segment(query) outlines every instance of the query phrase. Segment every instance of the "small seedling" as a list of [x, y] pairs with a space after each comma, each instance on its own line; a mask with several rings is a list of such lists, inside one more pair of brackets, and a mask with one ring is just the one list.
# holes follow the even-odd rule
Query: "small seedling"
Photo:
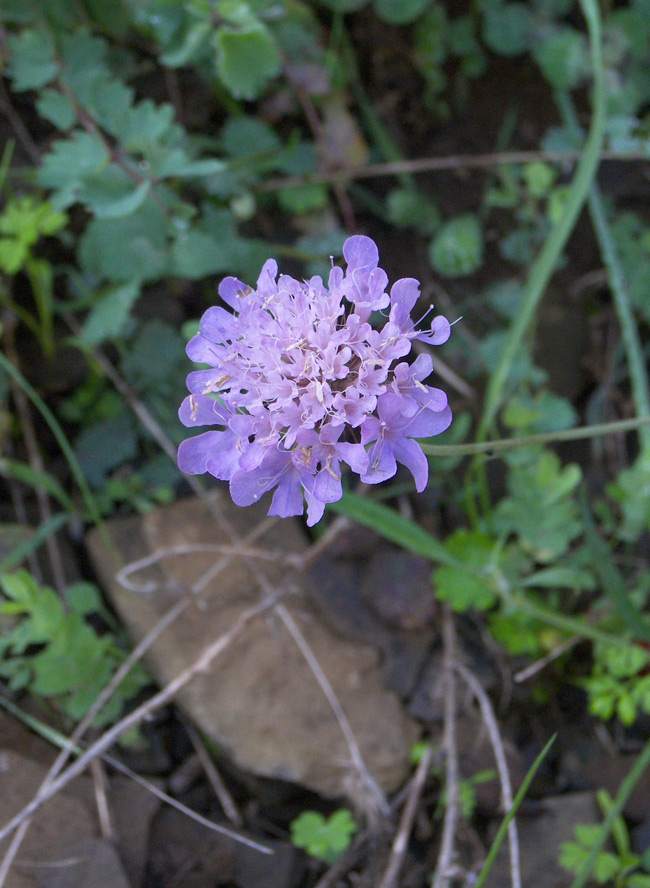
[[357, 830], [358, 826], [351, 812], [347, 809], [339, 809], [326, 819], [322, 814], [312, 811], [305, 811], [296, 818], [291, 824], [291, 840], [296, 847], [303, 849], [310, 855], [329, 864], [335, 863], [350, 845], [352, 836]]
[[[616, 851], [601, 851], [597, 856], [592, 877], [601, 885], [607, 884], [617, 888], [650, 888], [650, 856], [647, 852], [642, 856], [632, 853], [629, 834], [623, 818], [619, 816], [613, 821], [612, 832]], [[576, 841], [563, 843], [561, 847], [559, 861], [561, 866], [576, 873], [580, 872], [598, 839], [601, 828], [599, 824], [580, 824], [574, 828]], [[597, 798], [604, 815], [607, 815], [614, 801], [604, 789], [597, 793]]]

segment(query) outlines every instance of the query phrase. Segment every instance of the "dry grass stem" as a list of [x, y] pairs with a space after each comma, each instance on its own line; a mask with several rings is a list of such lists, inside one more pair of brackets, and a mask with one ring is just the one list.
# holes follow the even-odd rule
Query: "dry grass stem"
[[543, 657], [513, 675], [513, 680], [517, 683], [522, 683], [540, 672], [549, 664], [584, 640], [582, 636], [574, 636], [560, 644]]
[[448, 886], [451, 876], [454, 852], [454, 840], [459, 807], [459, 772], [456, 736], [456, 688], [455, 675], [456, 635], [453, 614], [445, 604], [443, 611], [443, 640], [444, 654], [443, 661], [445, 694], [444, 703], [444, 742], [446, 757], [446, 803], [440, 851], [431, 888], [444, 888]]
[[16, 831], [0, 865], [0, 888], [3, 888], [8, 874], [30, 825], [32, 819], [28, 818], [19, 824]]
[[93, 785], [100, 829], [101, 837], [108, 841], [114, 841], [115, 834], [111, 819], [106, 790], [106, 775], [100, 758], [96, 758], [91, 763], [90, 767], [93, 780]]
[[[133, 574], [152, 566], [167, 558], [200, 553], [212, 553], [233, 556], [237, 556], [274, 562], [283, 561], [294, 567], [301, 563], [299, 557], [278, 552], [269, 552], [259, 548], [247, 547], [242, 541], [242, 545], [199, 544], [171, 546], [161, 549], [142, 558], [131, 562], [120, 570], [114, 578], [126, 589], [133, 592], [143, 594], [153, 593], [159, 589], [159, 584], [152, 581], [138, 584], [132, 582], [129, 577]], [[232, 558], [218, 560], [217, 564], [212, 566], [192, 588], [194, 594], [200, 592], [204, 586], [226, 567]]]
[[[528, 151], [516, 151], [480, 154], [464, 154], [419, 158], [408, 160], [371, 164], [361, 167], [353, 167], [328, 173], [322, 172], [304, 175], [277, 177], [258, 184], [255, 189], [260, 192], [276, 191], [289, 187], [298, 187], [310, 184], [323, 184], [389, 176], [463, 169], [483, 169], [512, 164], [523, 164], [540, 161], [561, 164], [573, 164], [581, 158], [583, 152], [578, 150]], [[604, 150], [599, 153], [602, 160], [641, 161], [647, 160], [647, 153], [636, 151], [620, 151]]]
[[277, 600], [277, 595], [265, 600], [243, 612], [230, 629], [205, 648], [201, 655], [189, 667], [157, 693], [110, 728], [87, 749], [58, 777], [37, 793], [33, 800], [12, 818], [0, 831], [0, 841], [15, 830], [43, 804], [87, 768], [91, 761], [105, 752], [125, 733], [140, 724], [161, 707], [171, 701], [179, 691], [198, 674], [207, 670], [215, 659], [241, 634], [252, 620], [274, 606]]
[[184, 727], [194, 748], [207, 778], [220, 804], [225, 815], [231, 823], [238, 827], [243, 826], [243, 819], [216, 766], [197, 730], [188, 721], [184, 719]]
[[371, 817], [379, 812], [386, 817], [389, 811], [384, 794], [368, 770], [349, 722], [338, 699], [321, 666], [292, 616], [283, 604], [277, 604], [274, 609], [286, 627], [312, 671], [333, 712], [350, 751], [351, 762], [361, 783], [362, 794], [361, 800], [367, 812]]
[[411, 783], [396, 835], [392, 845], [388, 863], [378, 888], [395, 888], [398, 884], [398, 880], [405, 856], [418, 804], [430, 769], [433, 753], [432, 745], [428, 745], [423, 753]]
[[[504, 813], [511, 809], [513, 804], [513, 795], [509, 772], [504, 748], [495, 714], [489, 698], [478, 680], [470, 670], [457, 661], [454, 666], [478, 702], [482, 717], [486, 727], [493, 751], [501, 786], [502, 802]], [[521, 880], [519, 850], [516, 822], [514, 816], [508, 826], [508, 834], [512, 888], [521, 888]]]

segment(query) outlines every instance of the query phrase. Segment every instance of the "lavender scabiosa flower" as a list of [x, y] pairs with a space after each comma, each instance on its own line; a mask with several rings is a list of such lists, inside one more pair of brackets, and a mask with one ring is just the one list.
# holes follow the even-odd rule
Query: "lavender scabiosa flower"
[[[209, 367], [189, 374], [187, 382], [190, 393], [180, 408], [180, 419], [187, 427], [212, 426], [216, 427], [181, 443], [178, 454], [179, 468], [189, 474], [209, 473], [228, 482], [234, 503], [249, 506], [268, 491], [275, 490], [268, 514], [285, 517], [303, 514], [305, 501], [309, 526], [319, 521], [327, 504], [342, 498], [342, 464], [346, 464], [367, 483], [378, 483], [393, 477], [400, 462], [412, 472], [418, 492], [426, 487], [429, 465], [415, 438], [435, 436], [449, 427], [452, 418], [445, 393], [422, 382], [432, 373], [432, 357], [423, 353], [411, 364], [403, 360], [410, 352], [414, 338], [433, 345], [443, 344], [451, 334], [448, 320], [437, 315], [426, 330], [418, 330], [410, 314], [421, 292], [417, 279], [399, 279], [387, 293], [388, 277], [378, 265], [378, 250], [369, 237], [353, 236], [342, 247], [347, 268], [332, 267], [326, 287], [319, 276], [303, 282], [278, 273], [276, 261], [266, 261], [254, 290], [233, 277], [223, 279], [218, 293], [232, 311], [217, 306], [207, 310], [200, 323], [200, 332], [187, 344], [188, 357]], [[379, 330], [370, 325], [373, 311], [388, 318]]]

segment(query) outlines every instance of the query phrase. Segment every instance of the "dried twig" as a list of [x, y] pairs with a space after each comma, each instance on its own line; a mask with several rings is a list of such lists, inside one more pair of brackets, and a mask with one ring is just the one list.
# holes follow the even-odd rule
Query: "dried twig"
[[241, 827], [243, 823], [243, 819], [234, 801], [205, 746], [199, 734], [189, 721], [184, 720], [184, 727], [205, 773], [226, 817], [236, 826]]
[[454, 852], [454, 839], [459, 806], [459, 780], [458, 757], [456, 742], [456, 686], [454, 673], [456, 652], [456, 638], [453, 614], [448, 607], [444, 605], [443, 614], [444, 677], [445, 685], [444, 714], [444, 741], [446, 756], [446, 805], [440, 851], [431, 888], [444, 888], [449, 882]]
[[[505, 813], [513, 807], [513, 796], [509, 772], [504, 748], [497, 722], [490, 700], [483, 688], [472, 672], [459, 662], [455, 662], [455, 668], [459, 674], [468, 686], [478, 702], [482, 717], [486, 727], [493, 751], [501, 785], [502, 802]], [[521, 888], [521, 880], [518, 839], [515, 817], [513, 817], [508, 826], [508, 834], [510, 857], [511, 879], [512, 888]]]
[[337, 697], [327, 677], [297, 624], [289, 612], [283, 604], [277, 604], [274, 609], [284, 624], [307, 662], [332, 710], [347, 744], [351, 757], [351, 762], [361, 780], [362, 798], [368, 805], [367, 813], [371, 815], [379, 811], [386, 816], [389, 812], [385, 797], [382, 791], [368, 770], [349, 722]]
[[[555, 151], [524, 150], [516, 151], [479, 154], [462, 154], [421, 158], [372, 164], [361, 167], [352, 167], [342, 170], [273, 178], [257, 184], [255, 190], [265, 192], [313, 184], [330, 184], [352, 180], [409, 174], [466, 169], [487, 169], [503, 165], [527, 163], [541, 161], [561, 164], [565, 163], [572, 164], [580, 159], [583, 152], [579, 150]], [[640, 151], [617, 151], [605, 150], [600, 153], [601, 160], [623, 161], [647, 161], [647, 153]]]
[[[279, 593], [244, 611], [227, 632], [206, 647], [199, 657], [178, 676], [158, 692], [110, 728], [55, 780], [39, 793], [0, 830], [0, 841], [11, 833], [48, 800], [86, 769], [92, 760], [106, 751], [125, 733], [140, 724], [158, 709], [172, 700], [180, 690], [197, 675], [207, 670], [215, 659], [240, 635], [252, 620], [271, 608], [276, 604]], [[222, 829], [223, 832], [236, 836], [232, 831]]]
[[96, 758], [91, 763], [91, 771], [93, 778], [93, 785], [100, 829], [102, 838], [108, 841], [113, 841], [115, 837], [106, 791], [106, 777], [101, 758]]
[[378, 888], [392, 888], [396, 886], [403, 863], [419, 800], [430, 769], [433, 752], [432, 746], [428, 745], [425, 749], [419, 763], [411, 784], [407, 799], [396, 835], [392, 845], [389, 860]]
[[18, 852], [30, 824], [30, 819], [27, 819], [19, 824], [0, 866], [0, 888], [3, 888], [6, 878]]
[[545, 667], [584, 640], [581, 636], [575, 636], [564, 641], [558, 645], [545, 656], [539, 659], [525, 668], [514, 674], [513, 679], [516, 683], [520, 683], [524, 682], [544, 669]]

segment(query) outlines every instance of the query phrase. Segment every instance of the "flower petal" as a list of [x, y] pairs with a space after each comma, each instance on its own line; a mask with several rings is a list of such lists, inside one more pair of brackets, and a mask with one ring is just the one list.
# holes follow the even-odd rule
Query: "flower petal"
[[349, 274], [359, 269], [362, 269], [370, 271], [378, 266], [379, 256], [377, 247], [375, 243], [371, 238], [360, 235], [350, 237], [346, 240], [343, 246], [343, 255], [347, 263], [347, 272]]
[[392, 442], [392, 447], [393, 453], [396, 459], [410, 470], [414, 478], [417, 492], [421, 492], [425, 489], [427, 484], [429, 471], [428, 462], [420, 446], [414, 440], [403, 437]]
[[207, 463], [215, 450], [221, 447], [224, 439], [229, 433], [218, 431], [208, 431], [183, 441], [178, 448], [178, 465], [181, 471], [187, 474], [204, 474], [207, 470]]

